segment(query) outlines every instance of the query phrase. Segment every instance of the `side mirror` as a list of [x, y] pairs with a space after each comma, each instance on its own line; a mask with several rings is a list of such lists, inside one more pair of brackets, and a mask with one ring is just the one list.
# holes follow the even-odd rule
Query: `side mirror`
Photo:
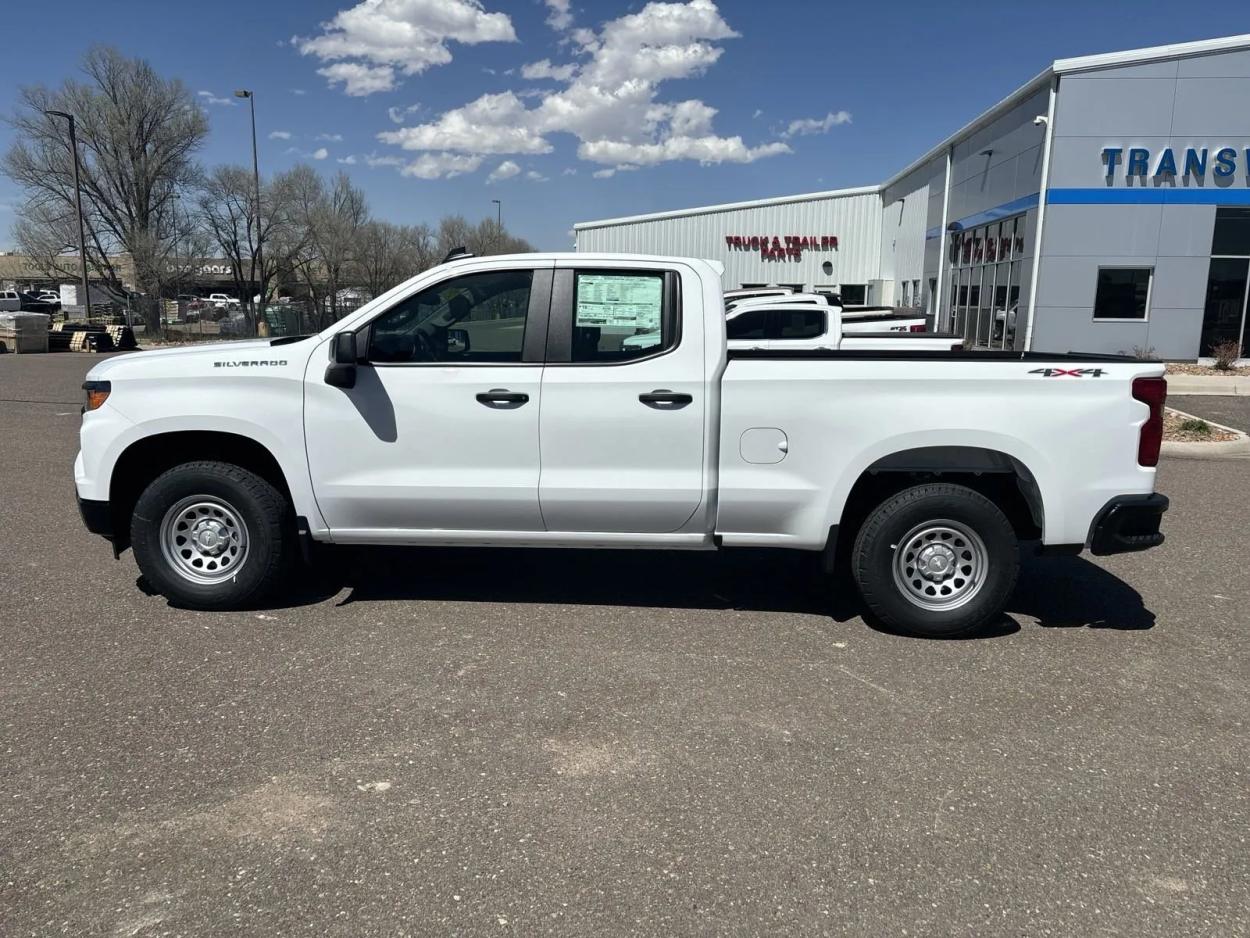
[[464, 355], [469, 353], [471, 349], [471, 340], [469, 330], [461, 328], [454, 328], [447, 331], [447, 353], [454, 355]]
[[343, 389], [353, 389], [356, 382], [358, 357], [355, 332], [343, 332], [335, 335], [332, 341], [332, 360], [325, 373], [325, 381], [329, 385]]

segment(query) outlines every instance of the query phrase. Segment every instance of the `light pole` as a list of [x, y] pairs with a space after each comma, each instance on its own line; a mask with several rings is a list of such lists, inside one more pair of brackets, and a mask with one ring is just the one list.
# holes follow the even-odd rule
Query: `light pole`
[[498, 250], [500, 242], [502, 238], [502, 228], [501, 217], [502, 203], [500, 199], [492, 199], [491, 202], [497, 206], [497, 224], [495, 236], [495, 249]]
[[64, 118], [68, 121], [69, 133], [69, 143], [73, 159], [73, 173], [75, 192], [75, 201], [78, 220], [80, 265], [82, 296], [81, 302], [85, 319], [90, 317], [90, 306], [89, 285], [86, 254], [85, 225], [82, 207], [78, 150], [76, 140], [76, 123], [73, 115], [64, 111], [49, 110], [44, 112], [47, 116]]
[[258, 163], [254, 97], [254, 93], [250, 90], [241, 89], [234, 92], [236, 97], [248, 99], [250, 105], [255, 196], [256, 244], [255, 269], [259, 270], [258, 279], [258, 298], [255, 309], [258, 334], [263, 317], [264, 285], [263, 246], [263, 233], [261, 213], [261, 193]]

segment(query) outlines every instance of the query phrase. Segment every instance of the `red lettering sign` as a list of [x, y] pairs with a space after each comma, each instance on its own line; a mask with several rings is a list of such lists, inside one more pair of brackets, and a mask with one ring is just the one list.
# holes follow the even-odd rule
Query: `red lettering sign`
[[792, 235], [755, 235], [751, 236], [729, 235], [725, 237], [726, 247], [732, 250], [759, 252], [762, 260], [801, 260], [804, 251], [838, 251], [839, 242], [837, 236], [823, 235]]

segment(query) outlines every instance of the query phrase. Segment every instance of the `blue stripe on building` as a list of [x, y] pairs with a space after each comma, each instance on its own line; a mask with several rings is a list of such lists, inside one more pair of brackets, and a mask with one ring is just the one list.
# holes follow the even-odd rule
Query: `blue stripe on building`
[[1148, 205], [1169, 204], [1210, 205], [1250, 205], [1250, 189], [1207, 187], [1080, 188], [1052, 188], [1047, 191], [1047, 203], [1057, 205]]

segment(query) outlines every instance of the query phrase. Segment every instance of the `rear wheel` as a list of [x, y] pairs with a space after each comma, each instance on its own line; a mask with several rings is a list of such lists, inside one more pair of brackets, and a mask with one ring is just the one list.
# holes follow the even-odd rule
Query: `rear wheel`
[[244, 607], [259, 601], [280, 582], [294, 555], [291, 509], [283, 495], [268, 481], [245, 469], [228, 463], [205, 461], [180, 465], [162, 474], [145, 489], [137, 502], [131, 524], [131, 541], [140, 570], [151, 586], [176, 604], [197, 609], [228, 609]]
[[999, 616], [1018, 578], [1018, 541], [1009, 521], [993, 502], [967, 487], [941, 483], [911, 487], [891, 497], [870, 514], [857, 534], [852, 557], [852, 572], [867, 606], [886, 624], [915, 634], [930, 637], [953, 637], [976, 632]]

